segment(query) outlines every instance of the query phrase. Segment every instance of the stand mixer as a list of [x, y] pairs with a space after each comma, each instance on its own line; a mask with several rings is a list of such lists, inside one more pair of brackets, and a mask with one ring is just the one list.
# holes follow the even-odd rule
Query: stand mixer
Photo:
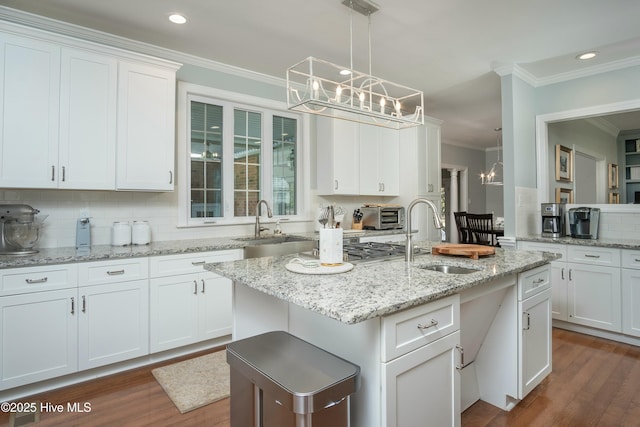
[[0, 255], [20, 255], [37, 253], [38, 251], [33, 248], [39, 237], [41, 225], [41, 221], [36, 221], [35, 216], [40, 211], [28, 205], [22, 204], [0, 204]]

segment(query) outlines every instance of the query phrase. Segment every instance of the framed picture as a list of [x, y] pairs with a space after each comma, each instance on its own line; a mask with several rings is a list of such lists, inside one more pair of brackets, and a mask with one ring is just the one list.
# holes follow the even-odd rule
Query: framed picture
[[608, 177], [608, 188], [611, 189], [617, 189], [618, 187], [618, 165], [616, 164], [609, 164]]
[[620, 197], [619, 193], [609, 193], [609, 204], [619, 204], [620, 202]]
[[556, 145], [556, 180], [559, 181], [572, 182], [573, 178], [573, 149], [560, 145]]
[[564, 203], [569, 204], [573, 203], [573, 190], [568, 188], [556, 188], [556, 203]]

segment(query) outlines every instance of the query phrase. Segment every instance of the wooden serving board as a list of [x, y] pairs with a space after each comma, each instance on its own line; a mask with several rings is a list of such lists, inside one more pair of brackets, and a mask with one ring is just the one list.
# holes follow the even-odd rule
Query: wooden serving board
[[478, 245], [472, 244], [439, 244], [432, 247], [432, 254], [436, 255], [440, 254], [445, 255], [455, 255], [466, 256], [476, 260], [481, 256], [491, 255], [495, 254], [495, 248], [491, 246]]

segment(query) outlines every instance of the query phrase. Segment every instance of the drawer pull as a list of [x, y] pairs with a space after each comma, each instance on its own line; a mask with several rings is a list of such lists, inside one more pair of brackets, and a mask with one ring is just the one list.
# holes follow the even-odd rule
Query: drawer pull
[[200, 261], [196, 262], [192, 262], [192, 265], [195, 266], [200, 266], [205, 264], [207, 262], [205, 261]]
[[636, 258], [633, 260], [636, 262], [640, 262], [640, 259]]
[[541, 278], [536, 280], [531, 284], [533, 284], [535, 288], [536, 287], [543, 283], [544, 283], [545, 280]]
[[596, 259], [600, 258], [600, 255], [597, 255], [585, 254], [585, 257], [588, 258], [596, 258]]
[[111, 276], [116, 275], [121, 275], [125, 273], [125, 270], [123, 269], [121, 270], [111, 271], [107, 271], [107, 274]]
[[49, 280], [48, 279], [47, 277], [44, 277], [40, 279], [25, 279], [26, 283], [31, 284], [45, 283]]
[[423, 330], [433, 327], [437, 326], [439, 322], [433, 319], [432, 319], [429, 325], [424, 325], [420, 323], [417, 326], [418, 329]]

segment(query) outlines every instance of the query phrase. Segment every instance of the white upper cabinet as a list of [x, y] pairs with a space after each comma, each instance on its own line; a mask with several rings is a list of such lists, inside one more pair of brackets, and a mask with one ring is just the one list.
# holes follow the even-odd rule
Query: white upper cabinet
[[60, 138], [58, 175], [58, 188], [73, 189], [90, 189], [115, 190], [116, 138], [117, 60], [113, 57], [75, 49], [63, 49], [61, 71]]
[[[0, 188], [55, 188], [89, 190], [120, 190], [173, 191], [175, 140], [175, 74], [179, 64], [49, 33], [14, 28], [9, 24], [0, 24], [0, 45]], [[10, 32], [1, 32], [10, 27]]]
[[32, 39], [5, 34], [0, 34], [0, 92], [1, 107], [0, 116], [1, 139], [0, 176], [0, 187], [24, 187], [57, 188], [58, 138], [59, 114], [60, 48], [53, 44]]
[[399, 131], [345, 120], [317, 117], [317, 169], [318, 195], [338, 195], [399, 196]]
[[325, 195], [339, 194], [350, 195], [359, 195], [359, 184], [359, 129], [357, 123], [344, 120], [334, 119], [318, 116], [317, 121], [317, 178], [318, 194]]
[[399, 195], [399, 131], [370, 125], [360, 125], [360, 195], [369, 195], [395, 196]]
[[149, 190], [172, 191], [174, 186], [175, 116], [175, 71], [132, 62], [120, 62], [119, 69], [118, 111], [118, 153], [117, 186], [118, 190]]
[[441, 192], [441, 128], [440, 130], [441, 121], [435, 120], [432, 122], [425, 119], [426, 142], [427, 186], [427, 192], [429, 195], [440, 196]]

